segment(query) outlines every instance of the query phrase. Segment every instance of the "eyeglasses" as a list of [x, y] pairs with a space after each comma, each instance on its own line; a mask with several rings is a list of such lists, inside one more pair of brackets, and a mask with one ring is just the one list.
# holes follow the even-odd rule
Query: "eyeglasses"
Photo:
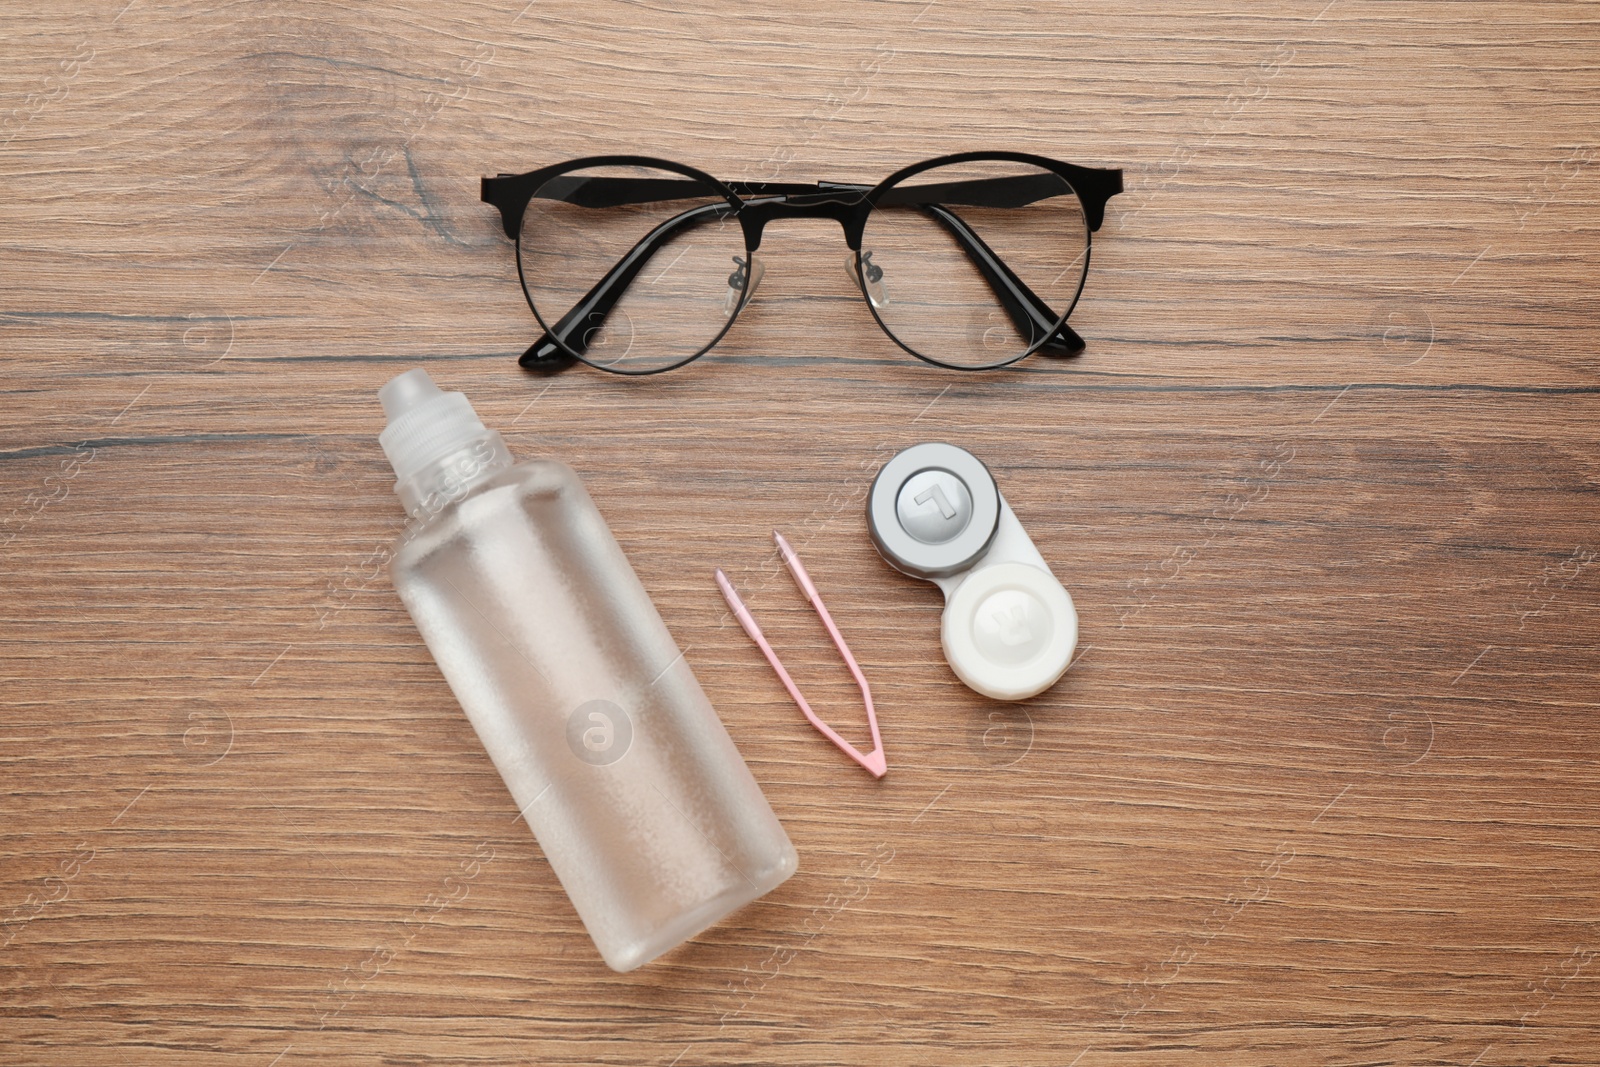
[[902, 349], [932, 364], [953, 369], [988, 369], [1008, 365], [1036, 351], [1064, 357], [1084, 350], [1084, 340], [1065, 323], [1081, 293], [1090, 260], [1090, 234], [1101, 226], [1106, 202], [1122, 190], [1121, 170], [1079, 167], [1031, 154], [975, 151], [940, 157], [902, 168], [875, 186], [842, 183], [724, 182], [683, 164], [642, 156], [592, 156], [521, 174], [482, 179], [482, 199], [500, 210], [506, 235], [516, 243], [519, 278], [530, 308], [545, 331], [518, 360], [527, 370], [558, 371], [578, 360], [606, 371], [639, 376], [676, 368], [702, 355], [722, 338], [758, 288], [764, 268], [756, 257], [765, 227], [774, 218], [829, 218], [841, 223], [850, 254], [846, 266], [880, 326]]

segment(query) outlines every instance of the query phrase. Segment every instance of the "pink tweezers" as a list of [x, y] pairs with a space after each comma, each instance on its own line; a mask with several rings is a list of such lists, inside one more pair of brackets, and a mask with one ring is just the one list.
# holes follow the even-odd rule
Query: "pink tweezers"
[[886, 774], [887, 764], [868, 683], [823, 603], [821, 598], [794, 550], [776, 530], [774, 537], [786, 564], [800, 589], [819, 616], [857, 684], [863, 697], [873, 745], [872, 752], [863, 754], [817, 716], [806, 701], [724, 573], [718, 568], [715, 573], [717, 583], [740, 624], [757, 645], [773, 668], [787, 691], [813, 726], [849, 756], [878, 779]]

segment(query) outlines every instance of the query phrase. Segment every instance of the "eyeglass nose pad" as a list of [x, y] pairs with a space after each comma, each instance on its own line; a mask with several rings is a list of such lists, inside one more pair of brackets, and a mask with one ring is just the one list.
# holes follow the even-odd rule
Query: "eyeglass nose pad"
[[[764, 264], [751, 253], [748, 261], [743, 257], [732, 257], [736, 267], [728, 278], [729, 288], [725, 298], [724, 311], [730, 317], [737, 313], [754, 295], [764, 275]], [[745, 273], [747, 268], [751, 271], [748, 288], [745, 285]]]
[[883, 269], [871, 261], [872, 251], [868, 250], [860, 253], [859, 260], [861, 266], [865, 268], [865, 281], [862, 282], [861, 275], [858, 271], [857, 255], [851, 254], [846, 262], [846, 268], [851, 277], [861, 285], [874, 308], [882, 308], [888, 305], [889, 300], [883, 280], [884, 274]]

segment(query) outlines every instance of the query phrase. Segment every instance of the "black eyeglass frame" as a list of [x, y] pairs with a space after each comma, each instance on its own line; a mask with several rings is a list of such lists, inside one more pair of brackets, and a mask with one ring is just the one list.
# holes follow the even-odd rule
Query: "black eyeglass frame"
[[[976, 151], [940, 156], [903, 167], [873, 186], [832, 182], [721, 181], [696, 168], [660, 158], [634, 155], [605, 155], [580, 158], [522, 173], [482, 178], [481, 199], [500, 210], [504, 231], [517, 247], [518, 276], [526, 301], [545, 332], [518, 360], [528, 370], [554, 373], [578, 361], [612, 373], [640, 376], [670, 371], [699, 358], [721, 341], [750, 298], [753, 271], [741, 266], [742, 287], [734, 310], [713, 337], [693, 354], [670, 364], [637, 371], [587, 360], [586, 343], [645, 263], [678, 229], [710, 217], [735, 217], [741, 225], [747, 265], [759, 249], [766, 224], [777, 217], [830, 218], [840, 223], [854, 261], [853, 275], [878, 325], [898, 346], [924, 362], [954, 370], [988, 370], [1008, 366], [1043, 348], [1050, 355], [1075, 356], [1086, 344], [1066, 323], [1086, 284], [1092, 242], [1088, 235], [1101, 229], [1106, 202], [1123, 190], [1122, 170], [1083, 167], [1024, 152]], [[883, 321], [867, 287], [873, 265], [863, 260], [861, 247], [867, 220], [879, 203], [916, 205], [932, 216], [963, 247], [1014, 321], [1035, 338], [1025, 350], [1004, 360], [979, 366], [949, 363], [914, 350]], [[700, 196], [715, 192], [728, 205], [705, 204], [664, 223], [645, 237], [556, 323], [545, 322], [529, 291], [520, 248], [522, 221], [533, 197], [561, 175], [593, 168], [625, 166], [647, 168], [680, 175], [701, 185]], [[1086, 224], [1083, 270], [1068, 308], [1058, 316], [957, 215], [931, 196], [928, 190], [960, 191], [973, 204], [972, 196], [987, 193], [990, 199], [1009, 188], [1013, 201], [1028, 178], [987, 178], [936, 186], [900, 186], [904, 180], [945, 165], [987, 161], [1024, 163], [1061, 177], [1078, 198]], [[670, 178], [577, 178], [567, 194], [553, 198], [594, 208], [677, 199]]]

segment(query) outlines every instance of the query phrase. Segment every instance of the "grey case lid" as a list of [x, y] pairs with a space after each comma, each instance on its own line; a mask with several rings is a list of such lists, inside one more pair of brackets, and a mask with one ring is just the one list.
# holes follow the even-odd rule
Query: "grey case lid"
[[946, 577], [970, 567], [988, 550], [998, 527], [1001, 505], [998, 487], [984, 464], [964, 449], [940, 441], [911, 446], [892, 457], [877, 474], [868, 497], [868, 528], [874, 544], [888, 563], [910, 576], [931, 580]]

